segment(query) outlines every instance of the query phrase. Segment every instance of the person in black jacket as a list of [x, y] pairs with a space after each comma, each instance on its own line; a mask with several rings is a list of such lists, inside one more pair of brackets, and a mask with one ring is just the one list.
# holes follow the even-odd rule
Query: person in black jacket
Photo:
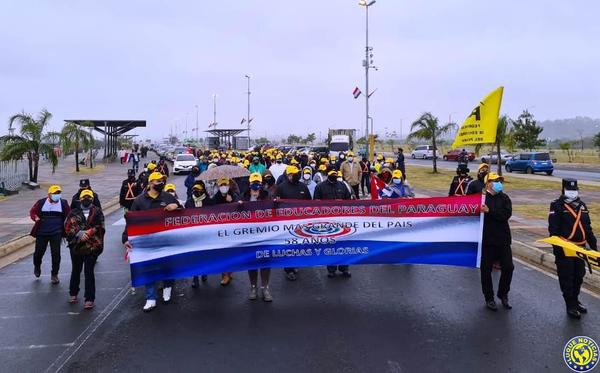
[[[76, 208], [80, 208], [80, 195], [81, 191], [86, 190], [92, 190], [89, 179], [81, 179], [79, 183], [79, 190], [72, 196], [71, 207], [72, 209]], [[99, 208], [101, 208], [101, 204], [97, 193], [93, 192], [94, 195], [93, 204]]]
[[[166, 211], [174, 211], [182, 207], [177, 199], [170, 194], [164, 191], [166, 177], [162, 174], [158, 172], [152, 172], [148, 178], [148, 189], [138, 196], [134, 201], [131, 207], [130, 211], [142, 211], [156, 209], [163, 209]], [[149, 283], [145, 285], [146, 291], [146, 303], [143, 308], [143, 312], [148, 312], [156, 307], [156, 299], [157, 295], [154, 283]], [[163, 295], [163, 299], [165, 303], [169, 302], [171, 298], [172, 286], [175, 281], [168, 279], [164, 281]], [[122, 235], [122, 241], [127, 252], [134, 249], [129, 241], [127, 233], [127, 225]]]
[[[285, 174], [285, 180], [277, 186], [275, 193], [275, 200], [282, 199], [311, 200], [311, 195], [309, 189], [304, 183], [300, 182], [300, 170], [295, 166], [291, 165], [286, 167]], [[296, 275], [298, 271], [297, 268], [286, 267], [284, 270], [286, 274], [286, 278], [291, 281], [295, 281], [297, 279]]]
[[[185, 203], [185, 208], [199, 208], [214, 205], [213, 199], [208, 195], [204, 182], [201, 180], [196, 180], [191, 188], [192, 192], [190, 196]], [[195, 288], [199, 287], [199, 276], [197, 275], [192, 277], [192, 287]], [[207, 275], [200, 275], [203, 283], [207, 281]]]
[[164, 175], [168, 178], [169, 176], [169, 169], [164, 156], [161, 156], [159, 162], [157, 166], [157, 171]]
[[402, 148], [398, 148], [398, 151], [396, 163], [396, 168], [402, 171], [403, 179], [404, 181], [406, 178], [406, 174], [405, 159]]
[[[592, 229], [587, 205], [579, 199], [577, 179], [562, 179], [562, 195], [551, 203], [548, 221], [549, 225], [548, 229], [550, 236], [557, 236], [584, 248], [588, 244], [590, 249], [597, 250], [597, 240]], [[559, 283], [565, 302], [568, 316], [579, 320], [582, 313], [587, 313], [587, 308], [581, 304], [578, 298], [585, 273], [585, 262], [579, 258], [565, 256], [563, 249], [559, 246], [553, 246]]]
[[462, 196], [467, 195], [467, 187], [469, 183], [473, 180], [469, 175], [469, 170], [466, 164], [460, 164], [456, 170], [457, 176], [454, 177], [451, 183], [448, 196]]
[[474, 194], [480, 194], [484, 191], [485, 185], [484, 180], [489, 171], [489, 165], [486, 163], [481, 163], [478, 167], [478, 171], [476, 179], [471, 180], [467, 186], [467, 195]]
[[[352, 198], [352, 195], [350, 191], [346, 186], [343, 181], [338, 181], [338, 174], [334, 169], [330, 169], [327, 174], [328, 175], [327, 179], [316, 186], [314, 194], [314, 200], [348, 200]], [[349, 278], [351, 275], [348, 265], [335, 265], [329, 266], [328, 264], [327, 269], [329, 278], [332, 278], [336, 276], [336, 270], [339, 270], [342, 274], [342, 276]]]
[[123, 180], [120, 192], [119, 199], [119, 203], [123, 208], [125, 213], [130, 209], [134, 199], [143, 191], [139, 183], [136, 179], [135, 172], [133, 169], [128, 169], [128, 179]]
[[508, 220], [512, 215], [512, 204], [510, 198], [503, 191], [503, 177], [491, 172], [485, 178], [486, 191], [485, 202], [480, 209], [484, 214], [482, 252], [480, 268], [482, 289], [485, 299], [486, 305], [490, 310], [497, 311], [497, 307], [494, 297], [492, 278], [491, 274], [493, 263], [498, 260], [502, 268], [497, 295], [506, 309], [511, 309], [508, 298], [514, 267], [512, 259], [511, 243], [512, 239]]

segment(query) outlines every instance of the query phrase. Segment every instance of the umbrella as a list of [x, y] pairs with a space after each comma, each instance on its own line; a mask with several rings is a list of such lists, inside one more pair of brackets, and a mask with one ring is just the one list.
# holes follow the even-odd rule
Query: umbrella
[[214, 167], [202, 173], [197, 179], [200, 180], [214, 180], [224, 178], [231, 178], [246, 177], [251, 174], [244, 168], [238, 166], [228, 165], [223, 165], [221, 166]]

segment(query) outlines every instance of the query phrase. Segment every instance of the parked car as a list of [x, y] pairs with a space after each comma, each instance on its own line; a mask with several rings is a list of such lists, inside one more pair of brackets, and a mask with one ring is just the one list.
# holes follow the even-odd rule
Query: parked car
[[[492, 152], [494, 153], [489, 153], [482, 156], [481, 158], [481, 162], [484, 163], [493, 164], [497, 164], [497, 152]], [[514, 155], [507, 152], [501, 150], [500, 154], [500, 158], [501, 164], [505, 164], [508, 160], [515, 156]]]
[[173, 167], [173, 174], [178, 174], [182, 172], [191, 172], [192, 167], [196, 165], [196, 157], [191, 154], [180, 154], [176, 156]]
[[432, 145], [418, 145], [411, 153], [411, 158], [414, 159], [432, 159], [433, 157], [433, 149], [434, 149]]
[[553, 171], [553, 163], [550, 157], [550, 154], [546, 152], [531, 152], [529, 153], [525, 153], [517, 154], [506, 162], [505, 168], [507, 172], [518, 171], [524, 171], [525, 173], [532, 174], [538, 172], [544, 172], [548, 175], [552, 175]]
[[[454, 150], [450, 150], [443, 156], [443, 160], [448, 161], [457, 161], [458, 163], [462, 150], [463, 149], [458, 149]], [[473, 161], [475, 158], [475, 153], [473, 152], [468, 151], [468, 161]]]

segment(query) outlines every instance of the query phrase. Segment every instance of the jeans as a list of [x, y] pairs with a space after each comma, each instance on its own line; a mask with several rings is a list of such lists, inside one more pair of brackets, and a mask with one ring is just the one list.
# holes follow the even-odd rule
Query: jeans
[[77, 296], [79, 292], [80, 278], [82, 269], [84, 269], [85, 283], [85, 290], [84, 297], [85, 301], [95, 301], [95, 282], [94, 267], [97, 259], [96, 255], [89, 254], [85, 255], [75, 255], [71, 252], [72, 269], [69, 290], [71, 296]]
[[[145, 285], [145, 289], [146, 299], [149, 300], [156, 300], [157, 296], [157, 292], [155, 286], [156, 283], [149, 283]], [[172, 287], [174, 283], [174, 280], [164, 280], [163, 283], [165, 288], [168, 287]]]
[[[368, 173], [363, 173], [361, 179], [361, 183], [360, 183], [363, 195], [370, 194], [370, 174]], [[365, 194], [365, 187], [367, 192]]]
[[501, 273], [497, 296], [502, 297], [507, 296], [510, 289], [514, 267], [512, 259], [512, 252], [510, 246], [490, 246], [482, 246], [482, 255], [480, 268], [482, 291], [487, 302], [494, 299], [494, 293], [491, 273], [493, 264], [495, 261], [499, 261], [501, 268]]
[[34, 269], [40, 269], [42, 263], [42, 259], [47, 249], [48, 243], [50, 244], [52, 263], [51, 275], [55, 276], [59, 273], [61, 257], [60, 249], [61, 247], [62, 233], [52, 235], [40, 235], [36, 236], [35, 249], [33, 257]]

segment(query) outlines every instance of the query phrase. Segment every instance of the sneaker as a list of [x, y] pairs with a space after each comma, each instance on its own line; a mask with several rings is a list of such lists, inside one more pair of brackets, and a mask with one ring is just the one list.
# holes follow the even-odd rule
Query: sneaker
[[297, 278], [295, 273], [293, 272], [286, 272], [286, 279], [290, 281], [295, 281]]
[[267, 286], [262, 288], [263, 301], [268, 302], [272, 302], [273, 300], [273, 298], [270, 292], [270, 288]]
[[570, 308], [566, 310], [569, 317], [575, 319], [579, 319], [581, 318], [581, 314], [580, 311], [577, 310], [577, 308]]
[[39, 268], [34, 268], [34, 275], [37, 279], [38, 278], [41, 276], [41, 269]]
[[224, 274], [223, 273], [221, 283], [220, 281], [221, 286], [226, 286], [230, 283], [232, 278], [231, 277], [229, 274]]
[[576, 309], [582, 314], [587, 314], [588, 310], [587, 309], [584, 305], [579, 302], [577, 303]]
[[171, 299], [171, 297], [172, 287], [165, 287], [163, 290], [163, 299], [165, 303], [168, 303]]
[[70, 296], [68, 302], [72, 304], [74, 304], [78, 302], [77, 296]]
[[257, 286], [253, 285], [250, 290], [248, 298], [250, 300], [255, 300], [257, 299], [258, 293]]
[[486, 307], [491, 310], [493, 311], [497, 311], [498, 309], [497, 305], [494, 299], [492, 299], [487, 301], [486, 302]]
[[145, 312], [149, 312], [155, 308], [156, 306], [156, 300], [154, 300], [148, 299], [145, 304], [143, 308], [144, 313]]
[[192, 284], [192, 288], [198, 288], [199, 286], [199, 280], [198, 276], [193, 276]]
[[57, 275], [52, 275], [51, 278], [51, 283], [54, 284], [58, 284], [60, 281]]
[[512, 309], [512, 307], [509, 303], [508, 298], [507, 296], [502, 296], [504, 297], [499, 297], [504, 308], [508, 309]]
[[352, 276], [350, 272], [346, 270], [347, 271], [342, 271], [342, 276], [346, 278], [350, 278]]
[[90, 310], [91, 309], [94, 307], [94, 302], [92, 301], [85, 301], [84, 305], [84, 309]]

